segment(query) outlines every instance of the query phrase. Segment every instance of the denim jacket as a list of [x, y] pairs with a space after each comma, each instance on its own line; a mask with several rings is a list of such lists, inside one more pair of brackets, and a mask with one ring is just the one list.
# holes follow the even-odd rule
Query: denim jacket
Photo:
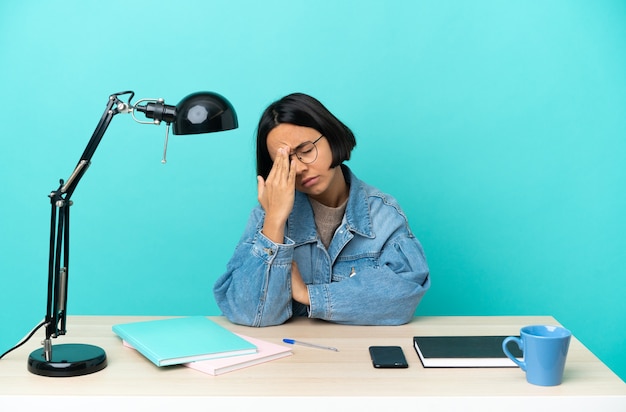
[[[259, 204], [252, 211], [246, 228], [224, 273], [214, 284], [214, 297], [223, 314], [234, 323], [252, 326], [267, 326], [281, 324], [294, 316], [307, 316], [344, 324], [367, 325], [394, 325], [406, 323], [411, 320], [418, 304], [430, 286], [429, 271], [422, 247], [411, 231], [405, 216], [394, 198], [361, 181], [345, 166], [341, 166], [350, 188], [345, 215], [327, 250], [317, 235], [313, 212], [306, 194], [296, 191], [294, 206], [286, 224], [284, 244], [276, 244], [262, 234], [264, 211]], [[291, 285], [291, 261], [296, 262], [309, 293], [310, 307], [292, 300]]]

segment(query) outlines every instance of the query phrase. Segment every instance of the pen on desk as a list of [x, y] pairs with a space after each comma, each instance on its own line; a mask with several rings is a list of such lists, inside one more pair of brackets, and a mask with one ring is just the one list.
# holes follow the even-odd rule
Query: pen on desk
[[329, 350], [338, 352], [339, 351], [337, 348], [309, 343], [296, 340], [292, 339], [285, 338], [284, 340], [283, 338], [283, 342], [290, 344], [296, 344], [315, 348]]

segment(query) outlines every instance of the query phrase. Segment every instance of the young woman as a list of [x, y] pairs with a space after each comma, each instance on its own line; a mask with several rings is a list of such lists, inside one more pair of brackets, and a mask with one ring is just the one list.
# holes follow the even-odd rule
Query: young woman
[[343, 162], [348, 160], [356, 143], [353, 133], [317, 100], [305, 94], [295, 93], [274, 102], [263, 113], [257, 129], [257, 155], [258, 205], [252, 211], [246, 228], [227, 266], [227, 270], [214, 284], [214, 294], [218, 305], [226, 317], [234, 323], [252, 326], [267, 326], [280, 324], [295, 316], [306, 316], [344, 324], [367, 325], [395, 325], [410, 322], [421, 299], [430, 286], [429, 271], [422, 248], [409, 227], [406, 217], [394, 198], [359, 180]]

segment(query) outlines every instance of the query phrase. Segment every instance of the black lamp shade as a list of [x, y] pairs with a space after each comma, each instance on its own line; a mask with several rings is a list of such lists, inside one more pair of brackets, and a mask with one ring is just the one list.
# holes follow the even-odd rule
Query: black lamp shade
[[234, 129], [238, 127], [237, 117], [233, 107], [227, 99], [217, 93], [211, 92], [199, 92], [188, 95], [176, 106], [176, 118], [173, 124], [173, 133], [177, 135], [194, 134], [216, 132]]

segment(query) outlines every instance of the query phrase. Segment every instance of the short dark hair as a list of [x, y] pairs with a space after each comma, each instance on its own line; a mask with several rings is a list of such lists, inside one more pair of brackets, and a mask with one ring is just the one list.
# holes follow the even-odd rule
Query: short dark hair
[[318, 100], [308, 95], [301, 93], [292, 93], [274, 102], [267, 107], [261, 117], [257, 129], [257, 145], [256, 149], [257, 163], [257, 174], [266, 179], [273, 165], [267, 146], [267, 136], [277, 125], [285, 123], [312, 128], [324, 135], [329, 143], [333, 157], [331, 168], [335, 167], [350, 159], [351, 150], [356, 146], [356, 140], [352, 131], [336, 117]]

